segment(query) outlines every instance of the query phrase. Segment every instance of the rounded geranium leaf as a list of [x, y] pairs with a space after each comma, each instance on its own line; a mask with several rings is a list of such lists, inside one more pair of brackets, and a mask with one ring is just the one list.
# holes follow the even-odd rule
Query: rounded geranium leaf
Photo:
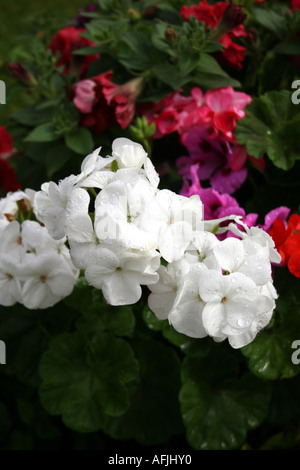
[[111, 333], [102, 333], [95, 335], [91, 341], [85, 342], [78, 332], [58, 336], [52, 341], [49, 349], [42, 357], [40, 367], [40, 373], [42, 380], [40, 391], [41, 403], [50, 414], [61, 415], [64, 422], [68, 427], [79, 432], [93, 432], [101, 428], [105, 415], [118, 416], [127, 410], [129, 402], [126, 383], [136, 378], [138, 371], [138, 364], [128, 343], [121, 339], [116, 339]]
[[188, 356], [184, 359], [182, 369], [182, 378], [183, 384], [180, 394], [180, 399], [183, 419], [187, 432], [187, 440], [192, 447], [198, 450], [227, 450], [240, 448], [245, 442], [248, 431], [258, 426], [266, 416], [268, 410], [269, 396], [267, 392], [267, 385], [256, 377], [248, 375], [239, 379], [237, 375], [237, 363], [231, 354], [222, 348], [218, 351], [214, 349], [209, 356], [202, 358], [192, 358]]
[[156, 340], [143, 340], [135, 344], [135, 352], [140, 365], [140, 374], [138, 383], [132, 383], [129, 409], [121, 416], [113, 418], [106, 416], [103, 431], [114, 439], [134, 439], [142, 445], [157, 445], [168, 441], [175, 434], [182, 432], [182, 424], [178, 399], [180, 384], [180, 362], [173, 349]]

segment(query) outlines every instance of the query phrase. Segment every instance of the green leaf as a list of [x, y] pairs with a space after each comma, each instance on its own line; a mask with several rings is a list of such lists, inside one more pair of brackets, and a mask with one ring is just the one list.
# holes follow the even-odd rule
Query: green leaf
[[30, 142], [50, 142], [59, 139], [59, 137], [56, 132], [55, 128], [52, 123], [45, 123], [38, 126], [29, 133], [25, 139], [25, 141]]
[[89, 338], [101, 332], [108, 331], [118, 336], [131, 336], [134, 330], [135, 324], [135, 316], [130, 306], [123, 306], [117, 307], [108, 305], [99, 289], [94, 288], [88, 284], [84, 277], [80, 277], [76, 282], [71, 295], [64, 300], [64, 303], [81, 314], [76, 323], [79, 332]]
[[176, 67], [175, 67], [170, 64], [164, 63], [163, 64], [159, 64], [154, 67], [153, 67], [152, 71], [156, 77], [160, 79], [163, 83], [165, 83], [169, 85], [175, 90], [176, 90], [182, 86], [191, 79], [188, 77], [184, 77], [177, 71]]
[[76, 132], [65, 136], [65, 142], [68, 148], [79, 154], [83, 155], [87, 155], [93, 151], [94, 147], [93, 137], [91, 133], [88, 129], [81, 127], [76, 130]]
[[269, 8], [265, 9], [258, 7], [252, 9], [251, 12], [256, 21], [265, 28], [273, 33], [278, 37], [281, 38], [288, 29], [288, 22], [289, 24], [288, 17], [284, 14], [288, 11], [286, 7], [282, 7], [282, 11], [277, 11], [273, 8]]
[[240, 448], [246, 440], [248, 431], [257, 427], [265, 418], [268, 410], [269, 396], [267, 384], [255, 377], [248, 374], [238, 379], [238, 364], [235, 356], [222, 347], [211, 350], [210, 354], [204, 357], [186, 357], [183, 362], [182, 371], [182, 380], [183, 384], [180, 394], [180, 399], [183, 418], [187, 431], [187, 440], [194, 449], [201, 450], [227, 450]]
[[73, 333], [60, 335], [53, 339], [49, 349], [42, 357], [40, 367], [40, 374], [43, 381], [40, 387], [40, 395], [41, 403], [50, 414], [61, 415], [66, 426], [78, 432], [91, 432], [99, 430], [102, 426], [105, 415], [118, 416], [124, 413], [129, 405], [128, 392], [125, 383], [135, 379], [138, 373], [138, 364], [128, 343], [121, 339], [117, 339], [110, 333], [100, 333], [90, 341], [86, 343], [78, 332]]
[[45, 163], [47, 171], [48, 176], [50, 177], [56, 172], [65, 166], [67, 162], [72, 158], [73, 152], [69, 149], [62, 145], [57, 145], [50, 148], [47, 152], [45, 156]]
[[119, 43], [117, 51], [117, 56], [120, 63], [130, 71], [141, 72], [152, 69], [153, 64], [164, 62], [165, 58], [165, 55], [154, 47], [151, 41], [151, 36], [147, 32], [137, 31], [133, 33], [126, 33], [124, 35]]
[[177, 356], [171, 348], [155, 340], [143, 340], [135, 345], [135, 352], [140, 365], [140, 374], [138, 383], [133, 383], [131, 387], [130, 407], [122, 416], [114, 418], [106, 417], [103, 428], [104, 432], [115, 439], [134, 439], [142, 445], [157, 445], [168, 441], [173, 435], [182, 431], [182, 424], [180, 414], [178, 398], [180, 383], [180, 363]]
[[247, 116], [240, 120], [236, 125], [235, 134], [237, 140], [241, 145], [245, 145], [249, 154], [257, 159], [266, 154], [275, 166], [284, 170], [288, 170], [292, 168], [296, 160], [300, 159], [300, 145], [297, 136], [297, 129], [299, 129], [300, 117], [291, 100], [291, 92], [284, 90], [280, 91], [270, 91], [258, 98], [254, 98], [249, 106], [246, 107]]
[[293, 350], [292, 345], [293, 339], [298, 339], [300, 335], [300, 321], [299, 316], [295, 313], [299, 311], [300, 307], [300, 302], [295, 299], [295, 293], [287, 296], [289, 297], [281, 296], [279, 297], [273, 319], [273, 323], [259, 334], [252, 343], [244, 347], [241, 351], [244, 356], [248, 358], [248, 366], [251, 372], [259, 377], [269, 380], [274, 380], [286, 377], [292, 377], [299, 372], [299, 365], [293, 364], [292, 359]]
[[35, 127], [48, 122], [52, 120], [53, 114], [55, 107], [41, 107], [41, 103], [35, 103], [24, 107], [19, 110], [12, 115], [12, 118], [21, 124], [26, 126]]
[[7, 375], [16, 377], [22, 382], [35, 386], [41, 382], [38, 373], [38, 366], [41, 355], [47, 348], [50, 335], [67, 330], [74, 317], [73, 313], [66, 308], [62, 310], [62, 305], [58, 304], [52, 308], [41, 311], [39, 310], [29, 310], [18, 304], [12, 307], [1, 308], [0, 313], [0, 320], [1, 340], [5, 342], [6, 346], [6, 350], [7, 362], [3, 371]]
[[239, 82], [231, 77], [222, 69], [214, 58], [210, 55], [205, 53], [201, 53], [197, 66], [195, 70], [195, 74], [193, 77], [193, 81], [196, 85], [207, 89], [211, 89], [221, 87], [231, 86], [237, 88], [241, 86]]
[[273, 50], [276, 54], [289, 55], [300, 55], [300, 41], [298, 40], [293, 41], [295, 42], [283, 42], [276, 45]]

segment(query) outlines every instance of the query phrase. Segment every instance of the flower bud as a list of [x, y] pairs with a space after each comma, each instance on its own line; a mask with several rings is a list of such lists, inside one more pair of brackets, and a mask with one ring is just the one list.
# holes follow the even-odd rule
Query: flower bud
[[247, 16], [243, 10], [240, 6], [236, 4], [230, 3], [224, 12], [223, 16], [216, 27], [213, 31], [211, 37], [214, 40], [219, 40], [225, 34], [229, 32], [240, 25], [244, 22]]
[[168, 42], [172, 43], [176, 41], [177, 37], [176, 33], [174, 29], [170, 27], [168, 27], [165, 31], [165, 38]]
[[7, 65], [12, 73], [18, 78], [21, 83], [27, 86], [36, 86], [37, 84], [36, 80], [35, 79], [28, 69], [20, 63], [16, 62], [12, 64]]
[[130, 19], [134, 21], [138, 21], [141, 17], [140, 12], [137, 10], [133, 8], [129, 8], [127, 11], [127, 15]]

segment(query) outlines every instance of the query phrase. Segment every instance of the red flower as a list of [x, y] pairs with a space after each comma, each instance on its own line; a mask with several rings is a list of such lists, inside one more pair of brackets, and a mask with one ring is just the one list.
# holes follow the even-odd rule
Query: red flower
[[188, 6], [184, 5], [180, 12], [184, 19], [188, 20], [191, 15], [196, 17], [198, 21], [204, 22], [205, 24], [213, 29], [217, 40], [223, 45], [223, 51], [218, 55], [221, 61], [236, 68], [241, 68], [245, 56], [246, 48], [234, 42], [234, 39], [241, 37], [248, 37], [242, 24], [245, 18], [245, 15], [240, 6], [233, 4], [229, 4], [226, 2], [218, 2], [211, 6], [206, 0], [203, 0], [197, 5]]
[[15, 171], [9, 164], [6, 159], [14, 153], [12, 137], [7, 131], [5, 127], [0, 126], [0, 190], [4, 190], [6, 193], [11, 191], [15, 191], [21, 188], [21, 186], [17, 179]]
[[52, 38], [49, 46], [53, 54], [58, 53], [60, 56], [57, 62], [57, 66], [64, 66], [63, 73], [64, 74], [68, 75], [72, 67], [79, 65], [80, 75], [82, 77], [91, 63], [95, 60], [99, 58], [98, 54], [83, 56], [73, 56], [73, 51], [89, 46], [96, 46], [93, 42], [81, 36], [81, 33], [85, 31], [85, 28], [77, 28], [73, 26], [67, 26], [56, 33]]
[[2, 158], [0, 158], [0, 189], [5, 191], [5, 193], [12, 192], [17, 190], [21, 188], [21, 186], [17, 179], [15, 171], [9, 164], [7, 161]]
[[100, 135], [106, 130], [116, 123], [116, 121], [113, 107], [108, 105], [103, 92], [103, 88], [107, 81], [111, 79], [112, 71], [109, 71], [79, 82], [74, 85], [72, 99], [75, 105], [82, 113], [80, 122], [81, 126], [89, 128], [95, 132], [95, 134]]
[[300, 10], [300, 0], [291, 0], [291, 3], [292, 9], [296, 9]]
[[135, 113], [135, 104], [137, 96], [141, 93], [143, 87], [144, 79], [143, 77], [138, 77], [129, 81], [122, 85], [118, 85], [112, 82], [110, 77], [107, 76], [103, 88], [103, 93], [107, 101], [108, 105], [113, 105], [115, 109], [115, 114], [117, 121], [120, 125], [123, 130], [129, 125], [133, 118]]
[[294, 214], [289, 218], [288, 225], [283, 220], [279, 219], [276, 220], [269, 231], [269, 235], [273, 238], [276, 247], [282, 258], [283, 266], [287, 265], [288, 268], [294, 276], [300, 278], [300, 215]]
[[12, 136], [9, 134], [4, 126], [0, 126], [0, 157], [5, 158], [12, 154], [13, 150], [13, 145]]
[[[75, 105], [82, 113], [86, 115], [82, 120], [83, 124], [88, 127], [94, 127], [97, 134], [101, 133], [112, 125], [118, 122], [122, 129], [128, 127], [135, 114], [135, 102], [137, 97], [141, 91], [144, 79], [141, 77], [136, 78], [122, 85], [118, 85], [112, 82], [113, 71], [109, 71], [100, 75], [78, 82], [74, 87], [74, 96], [73, 101]], [[100, 127], [97, 121], [100, 117], [101, 122]], [[101, 114], [106, 118], [101, 120]]]

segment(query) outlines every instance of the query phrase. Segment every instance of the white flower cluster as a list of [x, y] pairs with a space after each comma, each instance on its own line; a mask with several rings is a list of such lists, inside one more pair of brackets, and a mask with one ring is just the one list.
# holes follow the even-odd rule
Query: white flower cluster
[[[121, 137], [113, 142], [111, 156], [101, 157], [98, 149], [84, 159], [80, 174], [67, 177], [57, 185], [53, 182], [45, 183], [34, 196], [34, 209], [38, 219], [43, 223], [53, 238], [59, 240], [67, 236], [72, 261], [78, 269], [84, 270], [87, 281], [95, 287], [101, 289], [107, 302], [112, 305], [124, 305], [138, 302], [142, 294], [142, 286], [147, 286], [151, 291], [148, 300], [151, 309], [159, 319], [168, 319], [176, 330], [194, 338], [201, 338], [209, 335], [219, 342], [227, 338], [232, 347], [239, 348], [252, 341], [259, 330], [268, 324], [275, 306], [277, 294], [272, 282], [271, 262], [280, 262], [280, 258], [269, 235], [259, 228], [237, 228], [241, 223], [238, 217], [226, 217], [227, 227], [218, 230], [216, 234], [214, 229], [225, 219], [204, 222], [202, 203], [198, 196], [184, 197], [165, 189], [158, 189], [159, 178], [142, 145]], [[235, 233], [235, 237], [228, 237], [221, 241], [218, 234], [229, 229]]]
[[29, 309], [42, 309], [50, 307], [71, 293], [79, 273], [72, 263], [69, 251], [65, 243], [67, 238], [55, 240], [49, 235], [48, 230], [37, 221], [28, 219], [21, 222], [17, 221], [19, 213], [32, 213], [32, 207], [35, 195], [34, 190], [27, 190], [8, 194], [0, 200], [0, 304], [4, 306], [11, 306], [19, 302]]

